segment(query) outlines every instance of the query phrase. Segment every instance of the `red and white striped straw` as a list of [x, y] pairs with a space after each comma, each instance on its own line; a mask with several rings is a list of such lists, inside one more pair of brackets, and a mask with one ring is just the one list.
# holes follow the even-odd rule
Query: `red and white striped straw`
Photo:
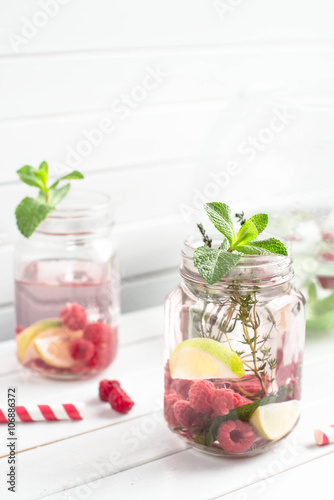
[[334, 442], [334, 425], [330, 425], [330, 426], [323, 427], [314, 431], [314, 435], [316, 443], [316, 444], [320, 446], [328, 444]]
[[[69, 404], [65, 404], [57, 403], [36, 405], [38, 404], [30, 404], [22, 406], [16, 406], [15, 409], [16, 414], [15, 417], [15, 421], [20, 422], [24, 422], [43, 421], [48, 420], [52, 421], [67, 420], [79, 420], [83, 419], [84, 403], [80, 402], [81, 403]], [[7, 417], [8, 411], [0, 407], [0, 423], [7, 423], [8, 419]]]

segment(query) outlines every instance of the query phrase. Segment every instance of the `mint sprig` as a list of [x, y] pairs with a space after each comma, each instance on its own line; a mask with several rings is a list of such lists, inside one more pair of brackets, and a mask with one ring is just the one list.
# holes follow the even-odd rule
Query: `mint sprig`
[[39, 188], [39, 192], [37, 198], [25, 197], [17, 207], [15, 212], [17, 225], [19, 230], [26, 238], [30, 237], [41, 222], [46, 219], [50, 212], [52, 212], [68, 193], [70, 189], [70, 182], [58, 188], [59, 183], [66, 180], [83, 179], [83, 174], [76, 170], [58, 179], [49, 187], [48, 184], [49, 171], [47, 162], [43, 161], [37, 169], [27, 164], [17, 171], [18, 175], [23, 182], [31, 186]]
[[[229, 206], [223, 203], [217, 202], [212, 202], [204, 205], [207, 214], [214, 226], [225, 238], [219, 248], [211, 248], [207, 244], [197, 249], [194, 253], [194, 263], [203, 278], [211, 285], [217, 282], [237, 264], [243, 255], [260, 255], [267, 254], [288, 255], [287, 251], [283, 243], [275, 238], [271, 238], [264, 240], [257, 240], [258, 235], [264, 231], [268, 224], [268, 215], [263, 213], [257, 214], [242, 222], [240, 229], [236, 235], [231, 215], [231, 210]], [[203, 243], [207, 243], [205, 239]]]

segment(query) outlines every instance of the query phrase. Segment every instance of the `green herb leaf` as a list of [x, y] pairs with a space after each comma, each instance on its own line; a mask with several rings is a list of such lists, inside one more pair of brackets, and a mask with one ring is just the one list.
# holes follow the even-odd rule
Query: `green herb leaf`
[[211, 446], [216, 440], [219, 427], [221, 423], [230, 420], [240, 420], [245, 422], [249, 421], [255, 411], [258, 407], [273, 403], [276, 401], [277, 397], [265, 397], [243, 406], [242, 406], [230, 411], [227, 415], [217, 417], [212, 423], [208, 432], [206, 442], [207, 446]]
[[29, 197], [25, 197], [21, 202], [16, 209], [15, 215], [16, 215], [17, 226], [23, 235], [28, 238], [30, 237], [38, 226], [47, 216], [52, 209], [52, 207], [44, 203], [39, 202], [39, 201]]
[[[218, 249], [210, 248], [211, 252], [200, 248], [194, 252], [194, 263], [202, 276], [209, 284], [213, 284], [221, 279], [231, 268], [235, 266], [240, 259], [242, 255], [261, 255], [268, 254], [289, 255], [283, 243], [274, 238], [260, 241], [255, 240], [260, 233], [267, 227], [268, 221], [268, 216], [263, 213], [257, 214], [245, 221], [243, 212], [236, 214], [236, 216], [242, 224], [236, 238], [231, 215], [231, 211], [228, 205], [218, 202], [212, 202], [204, 205], [207, 214], [214, 225], [225, 237]], [[201, 224], [198, 226], [203, 236], [207, 234]], [[204, 241], [207, 245], [211, 247], [211, 238], [209, 245], [204, 236]]]
[[29, 185], [39, 188], [39, 192], [36, 199], [26, 197], [18, 206], [15, 213], [18, 227], [21, 232], [25, 237], [29, 238], [36, 228], [63, 199], [68, 193], [70, 189], [70, 184], [68, 183], [63, 187], [56, 189], [59, 183], [64, 180], [83, 179], [83, 174], [76, 170], [62, 177], [48, 187], [48, 176], [49, 170], [47, 162], [43, 161], [37, 170], [33, 166], [26, 165], [17, 171], [19, 176], [22, 181]]
[[262, 250], [266, 250], [266, 253], [270, 253], [287, 256], [288, 254], [287, 250], [283, 243], [277, 239], [273, 238], [270, 238], [266, 240], [261, 240], [248, 243], [248, 246], [251, 246], [257, 249], [259, 254], [263, 253]]
[[231, 217], [231, 210], [229, 206], [225, 204], [218, 202], [213, 202], [211, 203], [205, 203], [204, 207], [208, 216], [218, 231], [220, 231], [228, 240], [231, 246], [235, 240], [235, 235], [232, 218]]
[[69, 183], [64, 186], [60, 188], [56, 189], [50, 189], [49, 198], [49, 204], [53, 207], [54, 207], [67, 195], [69, 191], [71, 186], [70, 183]]
[[42, 183], [44, 188], [47, 189], [48, 171], [48, 165], [46, 161], [42, 162], [38, 169], [38, 170], [35, 171], [35, 176], [40, 179]]
[[75, 170], [70, 173], [66, 175], [59, 178], [55, 183], [50, 186], [50, 189], [53, 189], [58, 186], [59, 183], [64, 180], [71, 180], [80, 179], [84, 179], [84, 176], [79, 171]]
[[236, 242], [233, 246], [233, 248], [238, 245], [246, 243], [253, 240], [257, 237], [258, 233], [258, 231], [255, 224], [249, 219], [242, 225], [238, 233]]
[[259, 213], [261, 214], [257, 214], [249, 218], [251, 219], [248, 220], [252, 221], [256, 228], [259, 234], [267, 227], [268, 223], [268, 215], [263, 213]]
[[26, 165], [17, 171], [17, 173], [22, 181], [27, 184], [33, 186], [38, 187], [42, 189], [44, 188], [44, 185], [40, 178], [36, 175], [36, 170], [33, 166]]
[[224, 239], [220, 246], [220, 249], [223, 250], [227, 251], [229, 247], [229, 244], [227, 239]]
[[194, 263], [201, 275], [208, 283], [212, 285], [217, 282], [231, 269], [237, 264], [241, 257], [241, 254], [237, 253], [231, 253], [220, 249], [208, 248], [207, 246], [203, 246], [194, 251]]
[[269, 252], [264, 249], [255, 247], [255, 246], [250, 245], [246, 244], [245, 245], [241, 244], [243, 245], [235, 245], [234, 248], [237, 251], [245, 255], [260, 255], [269, 254], [267, 253]]

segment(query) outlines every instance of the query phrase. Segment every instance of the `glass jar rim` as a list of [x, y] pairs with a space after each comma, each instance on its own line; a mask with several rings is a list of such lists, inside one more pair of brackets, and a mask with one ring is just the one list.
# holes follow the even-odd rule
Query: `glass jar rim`
[[[267, 287], [276, 286], [287, 282], [291, 280], [294, 274], [292, 268], [291, 246], [290, 242], [280, 236], [280, 239], [285, 245], [288, 251], [288, 256], [284, 256], [275, 254], [253, 255], [243, 255], [237, 265], [233, 268], [214, 285], [209, 285], [202, 277], [199, 273], [193, 262], [193, 255], [195, 250], [204, 244], [200, 233], [193, 233], [185, 239], [181, 253], [183, 260], [180, 273], [183, 278], [190, 281], [204, 284], [208, 287], [215, 288], [232, 284], [232, 282], [237, 282], [242, 286], [252, 286]], [[222, 234], [216, 231], [206, 232], [213, 242], [213, 247], [218, 248], [224, 238]], [[275, 236], [265, 231], [263, 239]]]
[[[110, 196], [103, 192], [93, 190], [75, 189], [72, 187], [68, 197], [65, 198], [61, 203], [48, 217], [52, 219], [60, 218], [81, 217], [87, 216], [93, 211], [96, 213], [108, 210], [112, 210], [112, 201]], [[77, 203], [82, 203], [84, 199], [86, 204], [81, 206]]]
[[111, 198], [107, 193], [98, 191], [81, 189], [72, 187], [68, 195], [55, 210], [51, 212], [45, 220], [40, 224], [36, 230], [36, 234], [53, 235], [74, 235], [95, 234], [99, 231], [109, 229], [113, 225], [114, 221], [113, 207]]

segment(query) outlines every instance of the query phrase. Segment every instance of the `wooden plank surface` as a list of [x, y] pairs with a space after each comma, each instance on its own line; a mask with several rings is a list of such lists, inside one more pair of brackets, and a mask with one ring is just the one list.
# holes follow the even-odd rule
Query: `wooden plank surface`
[[[239, 0], [224, 2], [184, 0], [181, 5], [177, 0], [172, 0], [166, 4], [152, 0], [144, 0], [139, 3], [116, 0], [111, 3], [106, 0], [98, 0], [93, 4], [87, 0], [71, 0], [55, 2], [59, 9], [54, 15], [36, 19], [39, 28], [25, 28], [25, 18], [32, 22], [41, 10], [38, 0], [18, 0], [7, 4], [2, 15], [1, 31], [2, 39], [0, 53], [6, 55], [21, 53], [28, 54], [37, 54], [104, 49], [123, 50], [130, 47], [154, 49], [169, 46], [173, 47], [199, 45], [263, 43], [282, 41], [308, 41], [312, 39], [327, 41], [333, 40], [332, 23], [333, 4], [326, 0], [319, 0], [316, 7], [312, 2], [283, 0], [278, 4], [273, 4], [265, 0], [254, 0], [250, 2]], [[24, 34], [24, 29], [30, 31], [28, 43], [20, 44], [16, 52], [7, 33]]]
[[[162, 415], [163, 373], [162, 348], [163, 311], [161, 307], [123, 315], [120, 353], [114, 364], [102, 375], [120, 379], [135, 401], [135, 408], [127, 415], [117, 415], [97, 399], [97, 388], [99, 377], [83, 382], [57, 382], [25, 374], [15, 360], [13, 342], [2, 343], [0, 347], [0, 383], [1, 405], [5, 402], [6, 392], [8, 385], [17, 385], [20, 402], [37, 402], [42, 397], [54, 400], [84, 400], [87, 405], [87, 416], [82, 422], [47, 422], [18, 425], [18, 447], [22, 452], [18, 454], [19, 494], [15, 497], [23, 500], [52, 499], [103, 499], [117, 498], [154, 500], [158, 498], [180, 500], [191, 498], [195, 500], [210, 500], [216, 498], [243, 500], [258, 498], [278, 498], [278, 492], [288, 498], [293, 484], [298, 484], [298, 494], [303, 498], [309, 498], [310, 475], [320, 474], [322, 491], [330, 488], [334, 449], [331, 445], [323, 447], [316, 446], [313, 439], [313, 427], [329, 423], [334, 412], [334, 396], [331, 390], [332, 370], [334, 358], [334, 334], [308, 339], [305, 352], [303, 401], [302, 417], [295, 431], [267, 453], [250, 459], [231, 460], [207, 456], [189, 448], [166, 428]], [[7, 467], [5, 444], [6, 428], [0, 426], [0, 478], [4, 477]], [[12, 498], [0, 483], [1, 499]], [[303, 475], [308, 475], [307, 481], [302, 481]]]

